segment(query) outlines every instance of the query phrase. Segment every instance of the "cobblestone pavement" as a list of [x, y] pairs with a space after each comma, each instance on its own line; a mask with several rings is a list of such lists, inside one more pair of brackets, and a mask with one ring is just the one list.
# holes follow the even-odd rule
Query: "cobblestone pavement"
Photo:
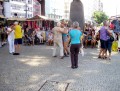
[[85, 55], [83, 58], [79, 53], [79, 68], [77, 69], [71, 69], [70, 66], [70, 58], [66, 58], [62, 60], [58, 58], [53, 58], [52, 55], [52, 47], [44, 46], [39, 45], [41, 46], [23, 46], [22, 54], [19, 56], [14, 56], [9, 54], [7, 50], [8, 50], [8, 47], [6, 46], [2, 48], [0, 48], [0, 91], [120, 91], [120, 58], [119, 53], [113, 53], [112, 56], [112, 61], [106, 60], [97, 59], [98, 50], [96, 49], [90, 49], [92, 48], [85, 49]]

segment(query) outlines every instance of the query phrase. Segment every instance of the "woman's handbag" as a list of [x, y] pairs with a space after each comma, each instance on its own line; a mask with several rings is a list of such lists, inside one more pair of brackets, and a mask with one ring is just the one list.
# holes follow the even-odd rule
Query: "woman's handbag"
[[112, 36], [110, 36], [110, 41], [113, 42], [114, 41], [114, 37]]

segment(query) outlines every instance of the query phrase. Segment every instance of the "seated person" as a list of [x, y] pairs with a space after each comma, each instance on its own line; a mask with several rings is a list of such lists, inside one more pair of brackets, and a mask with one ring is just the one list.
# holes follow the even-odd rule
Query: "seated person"
[[92, 40], [92, 36], [90, 32], [87, 36], [87, 39], [85, 41], [85, 49], [88, 45], [89, 42], [90, 44]]
[[45, 38], [46, 36], [45, 40], [46, 38], [46, 42], [48, 42], [48, 37], [50, 32], [48, 31], [46, 31]]
[[32, 34], [30, 30], [29, 32], [29, 28], [27, 28], [25, 34], [24, 33], [25, 39], [27, 39], [29, 44], [31, 45], [33, 40], [32, 38]]
[[39, 39], [41, 44], [42, 43], [44, 42], [44, 38], [43, 38], [41, 30], [38, 30], [37, 32], [37, 36]]
[[48, 45], [52, 46], [53, 42], [53, 34], [50, 32], [48, 36]]
[[85, 46], [87, 38], [87, 32], [83, 32], [83, 36], [84, 36], [82, 40], [84, 48], [85, 47], [86, 49], [86, 44]]
[[31, 33], [32, 45], [34, 45], [35, 35], [36, 35], [36, 31], [33, 31], [32, 35]]
[[93, 49], [96, 45], [96, 41], [97, 43], [95, 36], [95, 30], [93, 28], [92, 33], [92, 35], [91, 46]]
[[42, 31], [43, 40], [45, 41], [46, 40], [46, 36], [45, 31]]

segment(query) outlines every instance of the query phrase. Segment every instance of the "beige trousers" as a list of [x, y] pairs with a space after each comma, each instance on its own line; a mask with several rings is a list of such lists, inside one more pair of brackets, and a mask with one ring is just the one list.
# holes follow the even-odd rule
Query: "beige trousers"
[[54, 56], [58, 55], [57, 54], [57, 50], [59, 47], [60, 55], [60, 56], [64, 56], [63, 51], [63, 44], [62, 40], [56, 42], [55, 40], [54, 44], [53, 55]]

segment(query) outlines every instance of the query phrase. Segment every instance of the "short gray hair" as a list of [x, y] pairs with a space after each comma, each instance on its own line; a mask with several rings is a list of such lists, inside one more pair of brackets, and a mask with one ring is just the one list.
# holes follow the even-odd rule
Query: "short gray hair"
[[60, 27], [61, 25], [61, 23], [59, 21], [57, 24], [57, 27]]
[[108, 23], [108, 21], [106, 19], [104, 22], [103, 20], [103, 24], [105, 27]]
[[73, 28], [78, 28], [79, 27], [79, 23], [76, 21], [74, 22], [73, 23]]
[[19, 25], [18, 24], [17, 20], [16, 22], [14, 22], [15, 25]]

